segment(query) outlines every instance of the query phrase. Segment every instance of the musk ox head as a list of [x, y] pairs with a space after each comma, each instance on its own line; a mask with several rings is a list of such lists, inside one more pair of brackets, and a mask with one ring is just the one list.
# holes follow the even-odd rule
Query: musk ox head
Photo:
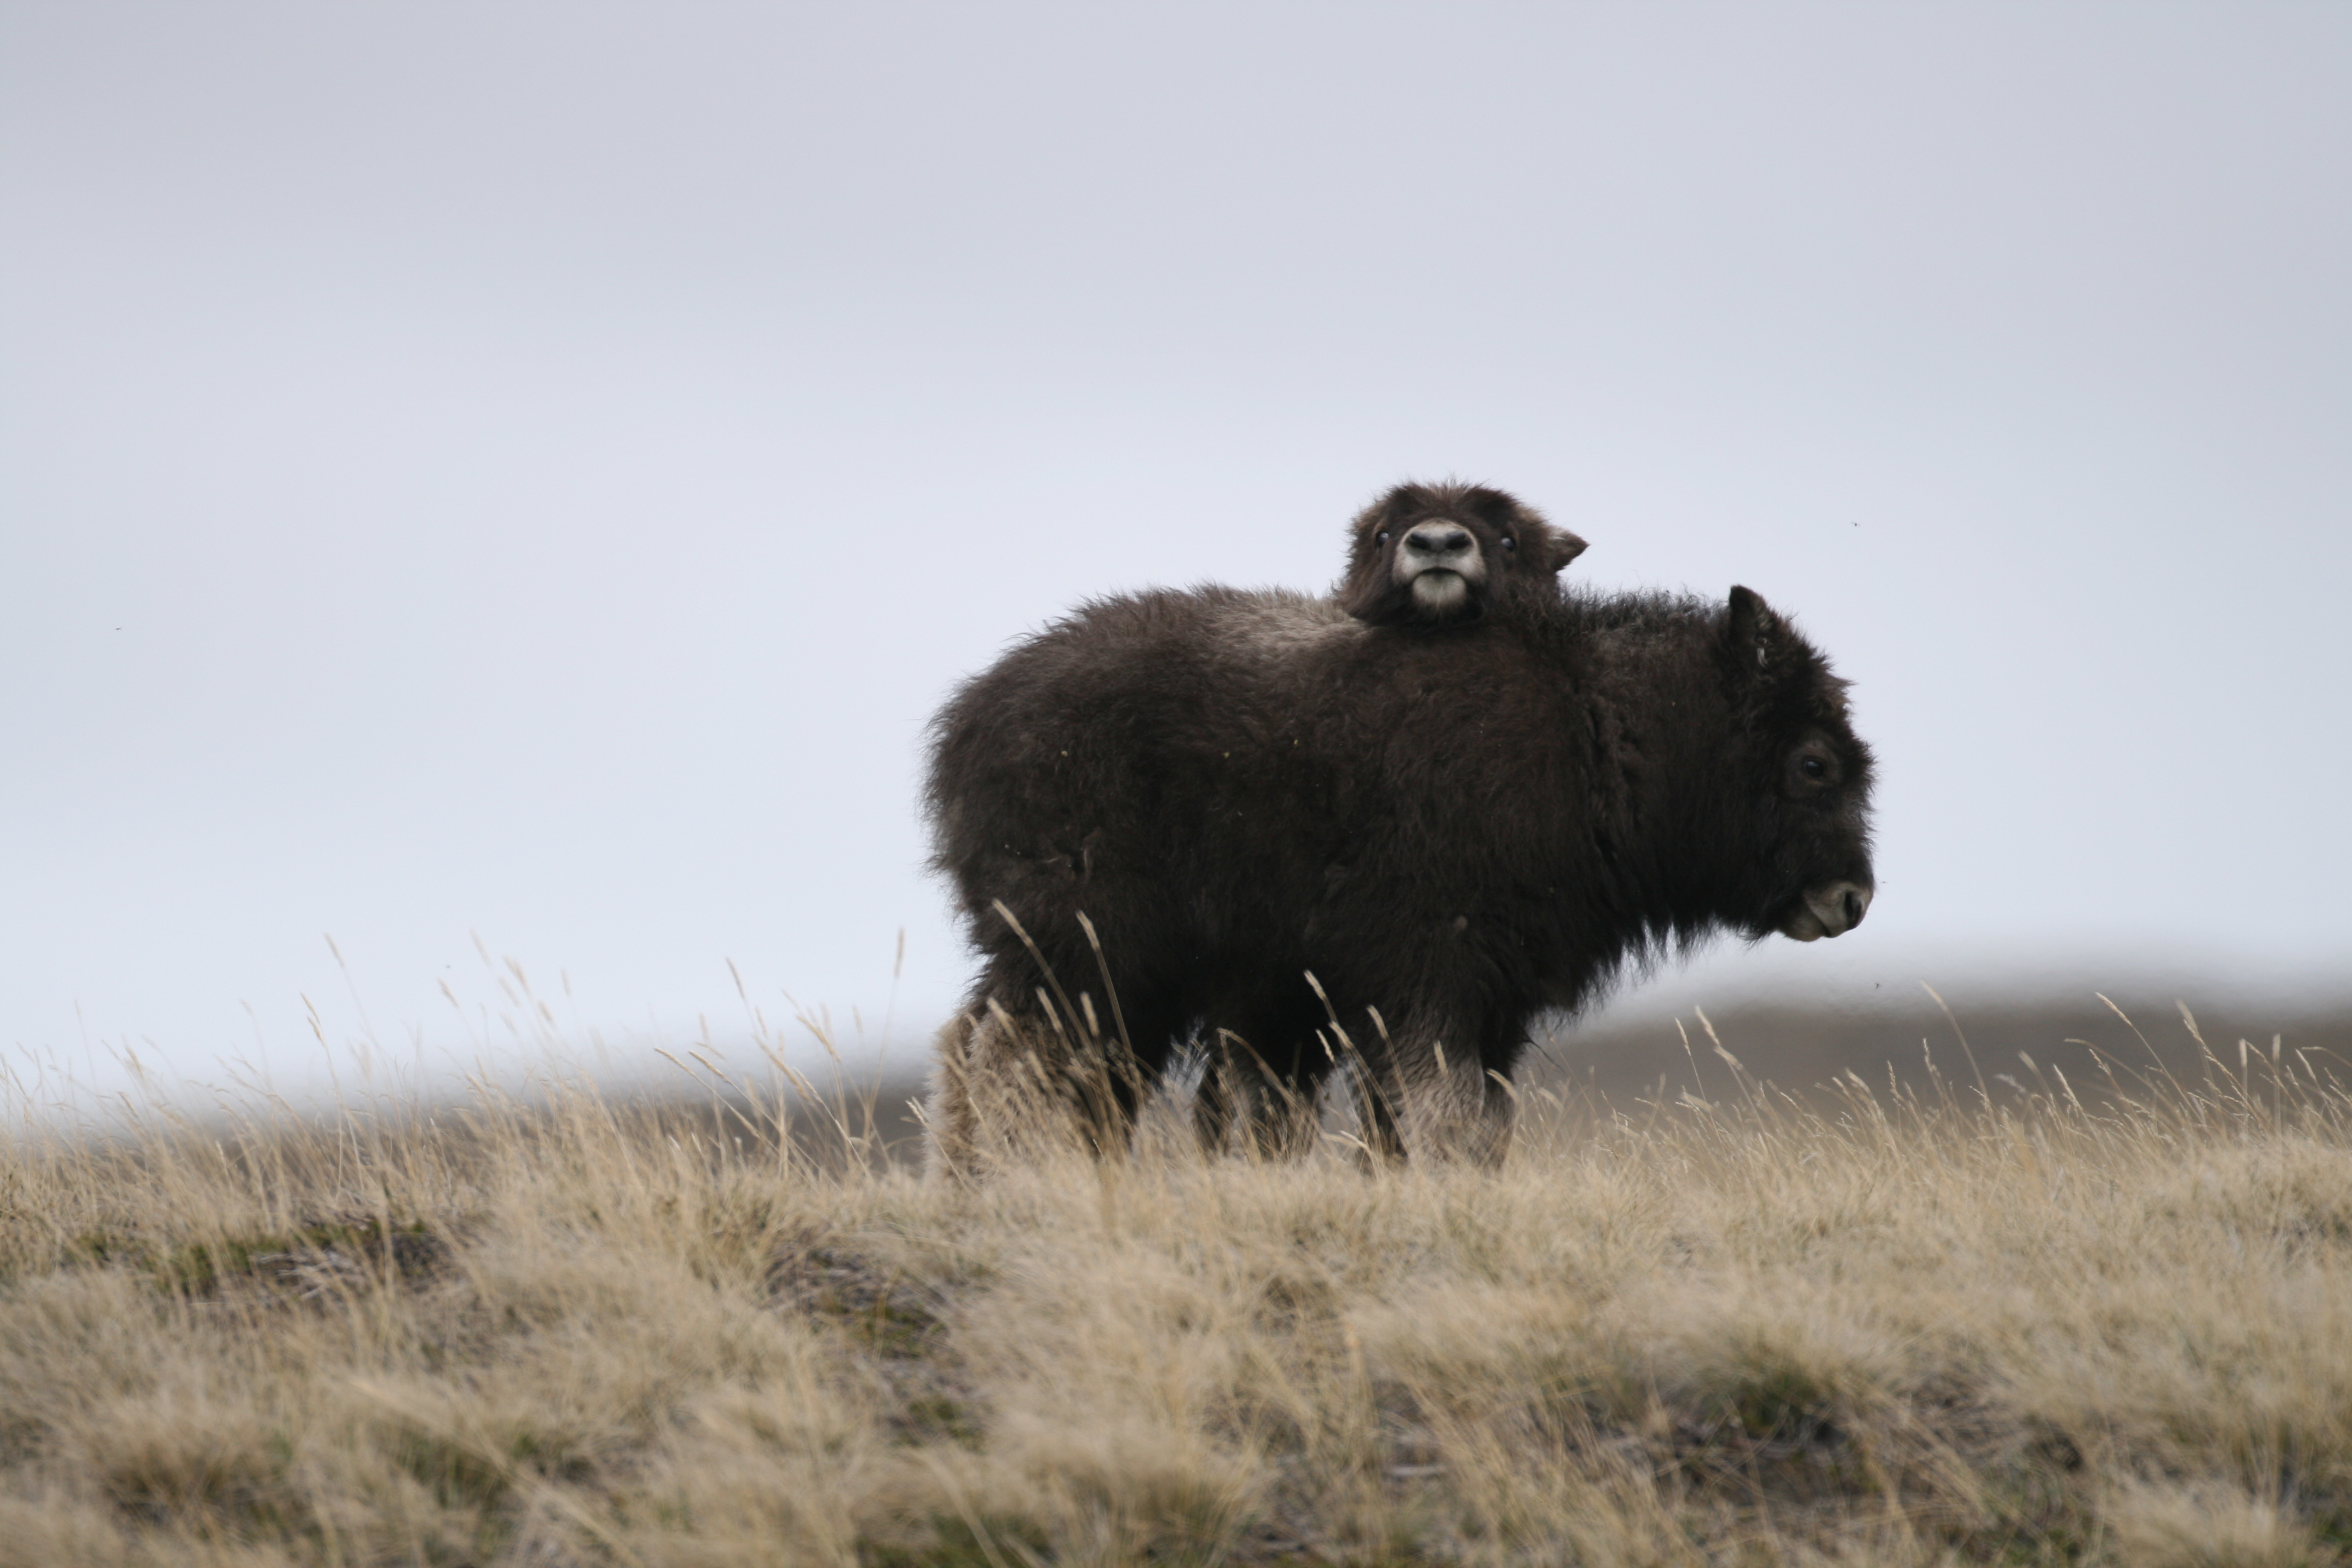
[[1354, 520], [1347, 574], [1334, 592], [1342, 607], [1358, 618], [1375, 625], [1447, 626], [1474, 621], [1496, 605], [1525, 598], [1548, 599], [1557, 595], [1556, 574], [1587, 548], [1580, 537], [1548, 524], [1540, 515], [1503, 491], [1477, 485], [1407, 483], [1392, 489]]
[[1805, 942], [1843, 934], [1862, 921], [1874, 892], [1868, 828], [1873, 756], [1849, 725], [1845, 683], [1832, 673], [1823, 657], [1754, 592], [1735, 585], [1720, 626], [1718, 658], [1745, 742], [1743, 792], [1752, 805], [1757, 842], [1751, 845], [1752, 886], [1746, 890], [1748, 934], [1758, 938], [1773, 931]]

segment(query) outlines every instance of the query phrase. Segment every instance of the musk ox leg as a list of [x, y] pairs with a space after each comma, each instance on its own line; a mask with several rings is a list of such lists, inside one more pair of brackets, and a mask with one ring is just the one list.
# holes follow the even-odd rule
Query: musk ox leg
[[1076, 1048], [1064, 1054], [1064, 1074], [1071, 1108], [1088, 1144], [1097, 1155], [1107, 1156], [1129, 1150], [1141, 1104], [1162, 1079], [1174, 1048], [1180, 1020], [1160, 998], [1139, 985], [1122, 989], [1120, 1009], [1115, 1013], [1087, 992], [1078, 993], [1079, 1029], [1071, 1033]]
[[1192, 1117], [1195, 1137], [1202, 1152], [1213, 1155], [1225, 1151], [1244, 1101], [1241, 1074], [1247, 1069], [1236, 1058], [1231, 1037], [1220, 1030], [1214, 1042], [1208, 1048], [1201, 1079], [1195, 1091]]
[[1239, 1037], [1219, 1029], [1194, 1100], [1194, 1130], [1204, 1152], [1221, 1153], [1241, 1137], [1244, 1147], [1264, 1159], [1301, 1158], [1315, 1146], [1320, 1131], [1318, 1111], [1319, 1081], [1297, 1072], [1283, 1073], [1265, 1061]]
[[926, 1121], [930, 1134], [926, 1170], [932, 1175], [971, 1181], [1007, 1159], [1037, 1152], [1042, 1144], [1058, 1139], [1067, 1143], [1076, 1132], [1066, 1058], [1046, 1025], [1014, 1015], [984, 995], [939, 1031]]
[[1393, 1071], [1368, 1075], [1389, 1088], [1386, 1096], [1376, 1097], [1366, 1119], [1374, 1152], [1392, 1160], [1402, 1159], [1409, 1149], [1414, 1158], [1430, 1163], [1462, 1162], [1491, 1169], [1500, 1165], [1507, 1153], [1516, 1120], [1516, 1096], [1507, 1084], [1490, 1074], [1485, 1058], [1477, 1051], [1447, 1051], [1442, 1041], [1410, 1034], [1394, 1043]]
[[1394, 1073], [1378, 1068], [1368, 1063], [1359, 1063], [1353, 1079], [1360, 1125], [1368, 1159], [1379, 1165], [1393, 1167], [1405, 1162], [1406, 1151], [1398, 1114], [1403, 1093]]
[[978, 1024], [968, 1016], [958, 1016], [940, 1027], [934, 1037], [932, 1064], [923, 1117], [927, 1135], [926, 1173], [932, 1177], [962, 1178], [974, 1173], [978, 1128], [971, 1094], [968, 1043]]
[[931, 1176], [964, 1180], [975, 1179], [1022, 1128], [1034, 1122], [1040, 1094], [1034, 1053], [1009, 1016], [983, 1005], [949, 1021], [934, 1037], [934, 1064], [925, 1120], [929, 1133], [926, 1170]]
[[1033, 1157], [1051, 1144], [1083, 1147], [1100, 1157], [1129, 1147], [1139, 1105], [1166, 1064], [1169, 1026], [1155, 1013], [1129, 1016], [1136, 1047], [1090, 1032], [1087, 1020], [1101, 1016], [1082, 1004], [1076, 1020], [1046, 1016], [1043, 1002], [1018, 1013], [984, 987], [962, 1015], [940, 1030], [935, 1041], [935, 1063], [926, 1119], [931, 1131], [927, 1168], [934, 1173], [969, 1178], [1008, 1158]]
[[1446, 1080], [1429, 1109], [1433, 1112], [1422, 1130], [1420, 1142], [1434, 1157], [1492, 1169], [1499, 1167], [1507, 1157], [1515, 1128], [1517, 1101], [1507, 1083], [1499, 1083], [1476, 1058], [1458, 1065], [1449, 1061]]
[[1319, 1107], [1322, 1075], [1302, 1072], [1265, 1079], [1255, 1087], [1257, 1092], [1246, 1109], [1248, 1131], [1255, 1150], [1265, 1158], [1281, 1160], [1302, 1159], [1318, 1145], [1322, 1133]]
[[1488, 1169], [1500, 1168], [1508, 1154], [1515, 1131], [1517, 1100], [1507, 1079], [1499, 1083], [1489, 1077], [1483, 1085], [1484, 1098], [1473, 1125], [1466, 1129], [1471, 1137], [1463, 1152], [1471, 1162]]

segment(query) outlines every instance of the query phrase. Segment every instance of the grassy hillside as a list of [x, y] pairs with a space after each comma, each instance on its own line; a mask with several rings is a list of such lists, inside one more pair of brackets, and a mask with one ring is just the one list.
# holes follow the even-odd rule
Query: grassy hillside
[[1337, 1145], [1300, 1167], [1203, 1161], [1156, 1132], [1135, 1160], [1103, 1167], [1056, 1156], [971, 1190], [926, 1183], [823, 1140], [778, 1139], [772, 1106], [614, 1101], [586, 1092], [202, 1130], [159, 1124], [111, 1143], [74, 1142], [21, 1123], [0, 1148], [0, 1563], [2014, 1563], [2291, 1564], [2352, 1557], [2352, 1106], [2322, 1061], [2231, 1049], [2189, 1079], [2116, 1080], [2098, 1100], [2036, 1084], [1844, 1088], [1801, 1104], [1761, 1090], [1700, 1044], [1713, 1100], [1608, 1106], [1532, 1092], [1522, 1142], [1501, 1175], [1439, 1169], [1367, 1177]]

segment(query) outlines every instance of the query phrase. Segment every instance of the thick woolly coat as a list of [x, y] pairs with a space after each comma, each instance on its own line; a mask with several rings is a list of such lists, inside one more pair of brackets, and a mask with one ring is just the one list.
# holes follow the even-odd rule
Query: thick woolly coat
[[1538, 1013], [1583, 1005], [1634, 954], [1723, 928], [1759, 937], [1790, 918], [1809, 889], [1843, 878], [1868, 886], [1868, 752], [1848, 726], [1843, 689], [1817, 653], [1755, 596], [1737, 589], [1728, 606], [1674, 596], [1575, 595], [1440, 634], [1364, 624], [1326, 599], [1212, 587], [1103, 598], [1024, 641], [961, 689], [935, 720], [927, 795], [936, 851], [983, 963], [972, 1011], [1034, 1012], [1044, 963], [1068, 994], [1087, 992], [1106, 1034], [1124, 1032], [1147, 1084], [1184, 1040], [1228, 1035], [1275, 1076], [1308, 1088], [1328, 1068], [1340, 1031], [1389, 1082], [1454, 1080], [1475, 1108], [1497, 1093], [1483, 1074], [1510, 1075]]

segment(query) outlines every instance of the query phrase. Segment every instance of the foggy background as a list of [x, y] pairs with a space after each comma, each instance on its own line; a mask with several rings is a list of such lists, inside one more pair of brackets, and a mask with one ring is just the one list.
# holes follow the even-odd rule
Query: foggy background
[[968, 973], [914, 812], [923, 722], [957, 679], [1083, 595], [1154, 584], [1328, 584], [1350, 512], [1401, 478], [1458, 476], [1507, 487], [1593, 542], [1572, 574], [1601, 586], [1756, 587], [1831, 651], [1882, 761], [1877, 902], [1838, 942], [1726, 947], [1628, 994], [1620, 1010], [1769, 996], [1851, 1010], [1930, 979], [1954, 998], [2195, 986], [2295, 1007], [2352, 994], [2346, 598], [2352, 546], [2352, 11], [2334, 6], [1115, 6], [108, 5], [0, 7], [0, 1044], [20, 1079], [119, 1085], [121, 1052], [206, 1082], [239, 1061], [293, 1089], [353, 1050], [424, 1073], [518, 1062], [551, 1037], [614, 1065], [748, 1030], [729, 961], [772, 1026], [803, 1006], [909, 1062]]

